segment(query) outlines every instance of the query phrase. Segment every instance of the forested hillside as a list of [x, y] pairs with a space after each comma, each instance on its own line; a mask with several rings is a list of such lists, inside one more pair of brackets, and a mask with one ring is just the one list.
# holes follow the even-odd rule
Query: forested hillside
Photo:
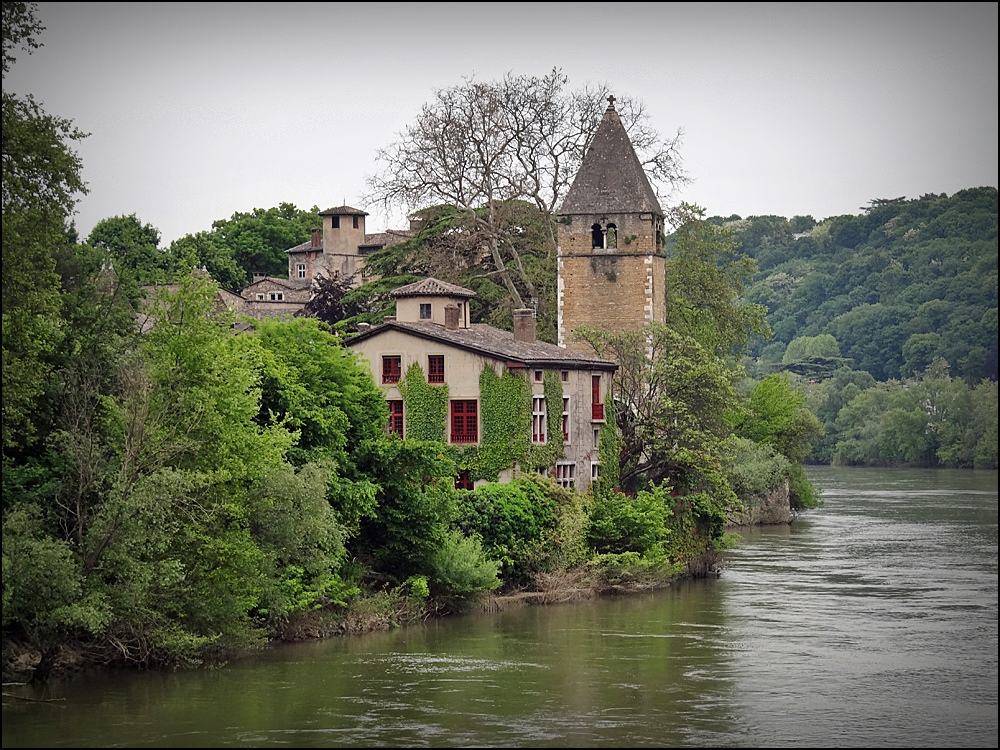
[[755, 378], [784, 371], [808, 397], [809, 406], [824, 425], [824, 432], [809, 460], [842, 464], [997, 468], [997, 189], [989, 186], [962, 190], [951, 196], [929, 194], [917, 199], [875, 200], [857, 216], [837, 216], [818, 223], [811, 217], [713, 217], [710, 221], [733, 232], [742, 251], [757, 262], [757, 272], [746, 300], [765, 306], [773, 334], [770, 340], [756, 339], [746, 364]]
[[948, 361], [951, 372], [970, 382], [997, 377], [997, 189], [990, 186], [959, 191], [952, 196], [928, 194], [918, 199], [874, 200], [860, 215], [832, 217], [818, 224], [809, 217], [786, 218], [771, 216], [711, 220], [734, 230], [743, 252], [757, 260], [758, 272], [747, 298], [766, 307], [774, 338], [757, 342], [753, 353], [767, 368], [809, 372], [801, 366], [806, 352], [789, 346], [796, 338], [830, 335], [837, 341], [837, 356], [845, 358], [853, 369], [866, 371], [879, 381], [911, 376], [926, 369], [937, 357]]

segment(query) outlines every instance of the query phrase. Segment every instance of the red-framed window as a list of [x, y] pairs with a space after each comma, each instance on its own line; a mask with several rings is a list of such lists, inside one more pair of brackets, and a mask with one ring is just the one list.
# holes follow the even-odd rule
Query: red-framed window
[[387, 430], [389, 434], [396, 434], [403, 438], [404, 434], [404, 402], [401, 400], [388, 400], [387, 403], [389, 407], [389, 420]]
[[473, 480], [470, 477], [470, 471], [466, 469], [467, 470], [461, 470], [455, 480], [455, 488], [458, 489], [472, 490], [475, 488]]
[[592, 375], [592, 421], [602, 421], [605, 419], [604, 406], [602, 402], [601, 385], [601, 375]]
[[545, 402], [544, 396], [533, 396], [532, 401], [532, 443], [537, 444], [545, 444], [547, 441], [547, 426]]
[[444, 355], [428, 355], [428, 372], [427, 379], [429, 383], [445, 383]]
[[473, 443], [478, 442], [478, 405], [476, 400], [451, 400], [451, 443]]
[[399, 382], [401, 369], [401, 356], [398, 355], [382, 356], [382, 384], [394, 384]]

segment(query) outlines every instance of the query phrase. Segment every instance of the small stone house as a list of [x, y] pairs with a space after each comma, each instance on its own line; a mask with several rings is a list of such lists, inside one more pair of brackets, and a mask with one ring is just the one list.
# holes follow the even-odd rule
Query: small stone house
[[255, 276], [254, 281], [240, 292], [247, 314], [257, 317], [293, 315], [308, 303], [311, 297], [314, 279], [322, 275], [330, 279], [353, 278], [353, 285], [357, 286], [372, 279], [364, 274], [365, 258], [376, 251], [404, 240], [410, 236], [409, 230], [397, 230], [368, 234], [365, 225], [366, 212], [346, 205], [320, 211], [322, 227], [313, 230], [309, 240], [286, 250], [288, 258], [288, 279], [266, 276]]
[[243, 313], [256, 318], [284, 315], [294, 315], [308, 303], [311, 297], [311, 280], [306, 283], [297, 282], [293, 280], [267, 276], [255, 276], [253, 283], [241, 290], [240, 295], [243, 300]]
[[[605, 412], [605, 400], [617, 364], [538, 340], [535, 334], [535, 315], [532, 309], [515, 310], [513, 332], [470, 322], [469, 303], [475, 292], [431, 277], [396, 289], [396, 315], [375, 326], [365, 327], [344, 343], [366, 360], [390, 407], [388, 431], [408, 438], [415, 405], [407, 403], [405, 383], [418, 366], [421, 384], [442, 390], [441, 435], [446, 442], [465, 448], [488, 444], [515, 452], [521, 448], [550, 446], [553, 450], [534, 455], [551, 457], [551, 464], [534, 466], [537, 471], [550, 474], [562, 485], [585, 493], [599, 472], [598, 449], [600, 427], [613, 415]], [[483, 377], [484, 372], [514, 384], [518, 397], [484, 394], [482, 383], [500, 381]], [[504, 434], [492, 434], [487, 414], [523, 415], [525, 424], [505, 422]], [[509, 481], [520, 466], [515, 462], [499, 470], [498, 481]], [[471, 489], [475, 478], [463, 471], [456, 484]], [[486, 403], [491, 398], [507, 398], [504, 403]]]

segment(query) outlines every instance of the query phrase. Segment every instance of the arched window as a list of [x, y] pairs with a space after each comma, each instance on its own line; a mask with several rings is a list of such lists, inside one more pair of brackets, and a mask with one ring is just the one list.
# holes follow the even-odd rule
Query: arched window
[[617, 248], [617, 229], [615, 224], [610, 223], [607, 225], [606, 236], [606, 249]]
[[592, 248], [604, 248], [604, 234], [601, 225], [596, 222], [592, 227]]

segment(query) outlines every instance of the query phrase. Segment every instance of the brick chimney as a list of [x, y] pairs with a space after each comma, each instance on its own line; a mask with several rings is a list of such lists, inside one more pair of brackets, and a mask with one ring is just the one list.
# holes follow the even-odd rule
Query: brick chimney
[[445, 329], [454, 331], [458, 330], [460, 322], [459, 315], [459, 306], [453, 303], [445, 304]]
[[312, 229], [311, 232], [311, 248], [318, 248], [321, 246], [322, 230], [320, 229]]
[[514, 337], [515, 341], [522, 342], [531, 343], [536, 340], [536, 324], [535, 311], [531, 308], [521, 308], [513, 311], [514, 324], [513, 329]]

